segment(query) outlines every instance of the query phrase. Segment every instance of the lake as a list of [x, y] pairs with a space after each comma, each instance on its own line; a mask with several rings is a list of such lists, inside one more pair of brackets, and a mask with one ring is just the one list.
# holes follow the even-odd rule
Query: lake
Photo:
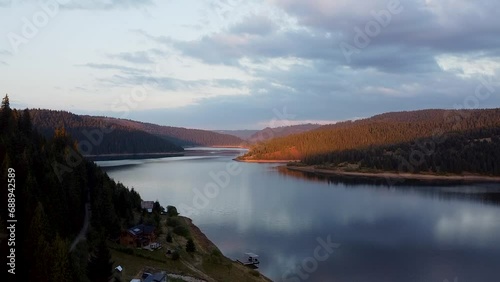
[[246, 252], [258, 253], [261, 262], [259, 271], [275, 281], [353, 281], [458, 282], [500, 281], [500, 190], [497, 184], [478, 184], [435, 186], [400, 185], [393, 187], [371, 183], [344, 182], [280, 169], [278, 164], [256, 164], [231, 161], [243, 151], [234, 149], [200, 149], [192, 148], [185, 157], [139, 160], [105, 161], [97, 162], [113, 179], [136, 189], [144, 200], [158, 200], [162, 206], [173, 205], [184, 215], [191, 217], [196, 225], [220, 248], [224, 255], [236, 260]]

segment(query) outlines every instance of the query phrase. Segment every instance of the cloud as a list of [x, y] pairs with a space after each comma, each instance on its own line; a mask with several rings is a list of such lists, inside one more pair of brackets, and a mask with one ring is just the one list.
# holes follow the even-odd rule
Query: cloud
[[[136, 8], [146, 6], [150, 6], [154, 4], [153, 0], [66, 0], [64, 1], [57, 1], [62, 9], [75, 10], [104, 10], [121, 9]], [[26, 0], [17, 2], [13, 0], [0, 0], [0, 7], [4, 7], [11, 6], [15, 4], [24, 3], [38, 4], [39, 1], [33, 0]]]
[[0, 49], [0, 55], [5, 55], [9, 56], [13, 54], [9, 51], [5, 49]]
[[[444, 3], [429, 1], [400, 1], [403, 8], [400, 14], [392, 14], [390, 23], [376, 36], [370, 39], [370, 44], [352, 55], [352, 60], [348, 61], [339, 46], [342, 41], [353, 45], [357, 27], [363, 30], [368, 22], [383, 14], [389, 1], [371, 1], [362, 5], [348, 1], [305, 1], [277, 0], [271, 2], [286, 15], [273, 11], [262, 14], [249, 14], [223, 28], [194, 40], [177, 40], [167, 36], [154, 36], [144, 31], [138, 33], [162, 46], [167, 46], [186, 56], [208, 65], [226, 65], [244, 70], [254, 79], [243, 84], [249, 89], [250, 95], [243, 97], [236, 96], [207, 98], [197, 102], [202, 105], [185, 106], [184, 111], [192, 113], [191, 117], [201, 123], [209, 122], [197, 116], [211, 116], [212, 123], [218, 117], [219, 123], [225, 120], [223, 110], [229, 108], [247, 117], [247, 128], [258, 128], [261, 124], [273, 119], [272, 110], [286, 107], [296, 115], [298, 121], [331, 121], [349, 119], [358, 116], [370, 116], [381, 112], [427, 108], [454, 108], [473, 94], [480, 81], [481, 74], [498, 78], [500, 47], [500, 21], [492, 11], [498, 5], [485, 2], [457, 1]], [[500, 97], [492, 96], [486, 101], [481, 101], [481, 108], [499, 104]], [[234, 124], [243, 124], [241, 120], [230, 120]]]
[[187, 81], [174, 78], [170, 77], [165, 77], [148, 75], [140, 74], [130, 74], [126, 75], [113, 75], [111, 78], [101, 79], [101, 81], [107, 82], [117, 87], [144, 85], [163, 90], [172, 90], [191, 89], [198, 88], [206, 83], [202, 81]]
[[[222, 32], [205, 36], [199, 39], [191, 41], [179, 41], [163, 37], [158, 37], [154, 38], [157, 42], [167, 44], [174, 47], [185, 55], [200, 59], [205, 62], [211, 64], [220, 64], [237, 65], [239, 60], [245, 57], [255, 59], [277, 58], [284, 57], [298, 57], [308, 59], [325, 59], [334, 58], [336, 52], [331, 45], [331, 41], [320, 34], [314, 34], [304, 31], [291, 31], [281, 32], [275, 31], [275, 32], [259, 34], [251, 34], [245, 33], [239, 34]], [[338, 53], [336, 57], [340, 57]]]
[[[424, 1], [400, 0], [402, 11], [398, 14], [390, 14], [391, 20], [376, 39], [379, 45], [396, 45], [410, 47], [428, 48], [442, 52], [468, 52], [490, 50], [497, 50], [500, 42], [500, 19], [495, 11], [500, 10], [500, 3], [490, 1], [442, 0], [444, 1], [428, 0]], [[297, 18], [300, 24], [311, 28], [340, 33], [347, 39], [352, 39], [355, 33], [353, 28], [358, 27], [363, 30], [368, 22], [376, 19], [373, 14], [381, 14], [388, 10], [388, 3], [400, 1], [373, 0], [361, 5], [355, 2], [344, 0], [336, 1], [314, 0], [310, 1], [288, 0], [273, 0], [276, 5]]]
[[244, 89], [246, 84], [242, 81], [234, 79], [194, 79], [192, 80], [180, 79], [163, 75], [136, 71], [129, 71], [129, 68], [112, 65], [105, 65], [93, 64], [95, 67], [105, 69], [120, 70], [122, 73], [112, 75], [111, 77], [99, 78], [98, 81], [112, 87], [130, 87], [141, 86], [147, 90], [156, 89], [162, 91], [187, 91], [193, 94], [197, 93], [201, 97], [212, 96], [211, 92], [215, 89], [221, 89], [226, 90], [226, 94], [220, 92], [220, 95], [231, 95], [231, 91], [235, 94], [241, 94]]
[[146, 51], [142, 51], [138, 52], [124, 52], [122, 53], [109, 55], [110, 58], [114, 58], [126, 61], [131, 63], [138, 64], [149, 64], [154, 62], [152, 58], [150, 56]]
[[119, 65], [102, 63], [87, 63], [85, 64], [76, 65], [76, 66], [94, 68], [94, 69], [109, 70], [117, 70], [124, 73], [127, 73], [136, 74], [149, 72], [147, 70], [136, 68]]
[[500, 60], [491, 60], [491, 58], [480, 57], [463, 56], [443, 55], [436, 58], [439, 65], [443, 70], [455, 72], [460, 76], [465, 78], [469, 78], [475, 75], [495, 76], [496, 72], [500, 69]]
[[[291, 121], [332, 121], [352, 119], [358, 117], [367, 117], [384, 112], [411, 110], [426, 108], [442, 108], [451, 109], [465, 105], [465, 98], [473, 94], [478, 82], [474, 81], [453, 80], [451, 75], [450, 80], [443, 83], [435, 81], [429, 82], [429, 86], [423, 87], [413, 95], [400, 96], [380, 95], [376, 89], [364, 92], [360, 88], [355, 93], [321, 95], [313, 95], [306, 93], [299, 95], [291, 95], [285, 91], [270, 91], [270, 93], [253, 93], [249, 95], [208, 97], [195, 100], [198, 102], [180, 107], [166, 109], [162, 104], [158, 108], [131, 112], [129, 118], [161, 124], [195, 128], [214, 129], [262, 129], [264, 125], [268, 126], [271, 120], [283, 117]], [[496, 95], [479, 103], [478, 108], [485, 108], [500, 104], [500, 97]], [[113, 115], [113, 113], [106, 113], [106, 115]], [[430, 91], [434, 87], [438, 88]]]
[[119, 9], [136, 8], [145, 6], [149, 6], [153, 5], [153, 0], [69, 0], [68, 2], [60, 6], [64, 9], [85, 10], [104, 10]]
[[278, 25], [269, 18], [270, 17], [259, 15], [251, 15], [246, 18], [241, 22], [232, 26], [229, 30], [230, 33], [237, 34], [262, 35], [266, 35], [271, 33], [277, 29]]
[[[209, 64], [220, 64], [237, 65], [239, 59], [246, 58], [256, 59], [296, 57], [311, 60], [318, 60], [333, 66], [345, 65], [354, 68], [374, 68], [386, 72], [400, 72], [415, 73], [441, 70], [436, 61], [436, 56], [443, 53], [471, 53], [478, 52], [499, 54], [500, 50], [500, 19], [494, 11], [500, 9], [500, 4], [495, 4], [485, 1], [453, 1], [454, 4], [431, 1], [401, 1], [399, 6], [402, 11], [396, 14], [390, 14], [388, 6], [391, 1], [379, 0], [360, 5], [351, 1], [332, 1], [318, 0], [308, 1], [274, 0], [274, 4], [288, 15], [296, 18], [301, 27], [297, 29], [290, 28], [285, 20], [259, 15], [247, 16], [227, 29], [216, 32], [191, 41], [178, 41], [168, 37], [145, 35], [156, 41], [176, 48], [185, 55], [197, 58]], [[379, 24], [380, 32], [373, 38], [368, 37], [369, 45], [365, 48], [357, 48], [357, 52], [351, 56], [353, 60], [346, 60], [345, 53], [339, 46], [342, 42], [355, 46], [355, 39], [359, 30], [365, 33], [366, 25], [385, 15], [390, 18], [386, 27]], [[454, 7], [450, 10], [446, 3]]]
[[389, 73], [393, 72], [394, 73], [434, 73], [442, 71], [435, 58], [436, 53], [425, 49], [411, 47], [397, 46], [377, 46], [379, 45], [370, 47], [370, 50], [366, 52], [361, 51], [360, 53], [352, 56], [350, 62], [343, 62], [350, 67], [359, 69], [368, 68], [375, 68], [381, 71]]
[[[77, 65], [93, 69], [92, 76], [97, 78], [97, 85], [89, 85], [88, 89], [115, 88], [117, 92], [146, 84], [151, 90], [151, 99], [145, 100], [141, 109], [156, 109], [149, 112], [138, 112], [135, 117], [161, 123], [166, 122], [183, 126], [213, 128], [258, 128], [264, 123], [275, 118], [274, 109], [282, 110], [285, 106], [298, 122], [343, 120], [361, 116], [365, 117], [387, 111], [410, 110], [425, 108], [454, 108], [473, 94], [483, 75], [500, 82], [500, 18], [495, 14], [500, 8], [500, 4], [493, 1], [439, 0], [401, 0], [402, 12], [386, 14], [391, 0], [356, 1], [336, 0], [260, 0], [252, 1], [230, 0], [213, 0], [192, 6], [193, 10], [202, 10], [186, 17], [186, 21], [173, 20], [173, 29], [154, 28], [139, 21], [132, 35], [139, 37], [141, 45], [107, 50], [106, 60]], [[155, 5], [150, 1], [123, 1], [101, 1], [71, 2], [70, 9], [122, 9]], [[481, 107], [500, 106], [500, 96], [492, 95], [487, 101], [481, 101]], [[356, 48], [347, 60], [345, 51], [340, 48], [341, 43], [350, 44]], [[372, 37], [366, 35], [382, 18], [387, 24], [378, 23], [381, 31]], [[179, 36], [178, 26], [196, 27], [182, 30], [193, 33]], [[356, 45], [356, 39], [368, 38], [367, 46]], [[162, 9], [172, 7], [158, 3], [158, 10], [152, 15], [162, 14]], [[162, 73], [151, 70], [153, 63]]]

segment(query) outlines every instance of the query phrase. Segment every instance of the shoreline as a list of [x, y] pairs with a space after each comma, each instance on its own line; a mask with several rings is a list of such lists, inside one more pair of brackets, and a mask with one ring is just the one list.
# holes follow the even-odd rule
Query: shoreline
[[222, 146], [216, 145], [212, 146], [207, 146], [210, 148], [220, 148], [237, 149], [248, 149], [250, 148], [246, 146], [242, 146], [240, 145], [241, 146], [236, 145], [232, 146], [228, 145], [229, 146], [220, 145]]
[[285, 163], [296, 162], [299, 160], [249, 160], [234, 158], [233, 160], [238, 162], [253, 163]]
[[195, 146], [187, 146], [183, 147], [184, 149], [201, 148], [216, 148], [221, 149], [219, 148], [236, 149], [249, 149], [249, 147], [240, 145], [216, 145], [210, 146], [199, 145]]
[[94, 161], [110, 161], [114, 160], [137, 159], [143, 159], [156, 158], [173, 157], [184, 156], [186, 152], [165, 152], [163, 153], [140, 153], [132, 154], [134, 153], [116, 154], [112, 154], [90, 155], [83, 155], [83, 157], [89, 160]]
[[[222, 253], [217, 245], [209, 239], [207, 235], [195, 224], [191, 218], [180, 215], [178, 216], [181, 218], [187, 223], [188, 227], [191, 231], [194, 238], [199, 244], [203, 249], [198, 251], [205, 251], [208, 253], [213, 253], [214, 250], [218, 251], [221, 255], [225, 259], [232, 264], [233, 268], [234, 268], [242, 272], [248, 271], [250, 269], [242, 265], [236, 261], [226, 256]], [[262, 273], [259, 272], [260, 276], [258, 277], [254, 276], [255, 279], [259, 281], [272, 281], [266, 276]]]
[[419, 174], [406, 173], [386, 172], [373, 173], [371, 172], [350, 172], [338, 170], [320, 169], [316, 168], [313, 166], [296, 167], [292, 166], [282, 166], [289, 170], [329, 176], [352, 177], [359, 177], [375, 179], [402, 179], [424, 181], [443, 181], [456, 182], [479, 183], [485, 183], [500, 182], [500, 176], [472, 175], [441, 175]]

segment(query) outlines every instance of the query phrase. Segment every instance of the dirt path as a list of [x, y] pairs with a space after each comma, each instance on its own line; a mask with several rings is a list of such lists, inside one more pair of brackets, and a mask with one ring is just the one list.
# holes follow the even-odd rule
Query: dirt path
[[184, 260], [182, 260], [182, 263], [192, 271], [204, 279], [209, 282], [216, 282], [215, 280], [211, 278], [203, 272], [198, 269], [192, 265], [188, 262]]
[[86, 235], [88, 231], [91, 211], [90, 210], [90, 204], [88, 201], [85, 205], [85, 213], [84, 222], [82, 228], [77, 236], [73, 241], [70, 248], [69, 252], [72, 252], [75, 248], [77, 244], [81, 241], [86, 239]]
[[168, 274], [166, 275], [170, 278], [173, 278], [180, 279], [187, 282], [206, 282], [208, 281], [199, 279], [189, 276], [174, 274]]

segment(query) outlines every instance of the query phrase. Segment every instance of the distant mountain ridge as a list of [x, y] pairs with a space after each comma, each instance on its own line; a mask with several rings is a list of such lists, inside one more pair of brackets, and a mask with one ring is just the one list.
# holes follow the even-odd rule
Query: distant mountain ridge
[[227, 134], [223, 134], [207, 130], [193, 129], [178, 127], [166, 126], [130, 120], [105, 117], [93, 117], [103, 121], [124, 126], [138, 130], [141, 130], [161, 137], [171, 142], [180, 146], [241, 146], [245, 143], [243, 140], [235, 136]]
[[277, 127], [273, 128], [267, 127], [257, 132], [252, 135], [247, 139], [250, 143], [254, 143], [263, 142], [274, 138], [287, 136], [289, 135], [301, 133], [316, 129], [322, 126], [318, 124], [314, 124], [308, 123], [310, 124], [303, 124]]
[[84, 144], [92, 143], [88, 152], [81, 152], [85, 155], [131, 154], [183, 152], [183, 146], [242, 146], [245, 142], [236, 136], [204, 130], [165, 126], [129, 120], [98, 116], [78, 115], [69, 112], [38, 109], [31, 109], [30, 113], [34, 125], [43, 135], [50, 137], [54, 135], [55, 130], [62, 127], [80, 143], [87, 142]]
[[104, 120], [90, 116], [82, 116], [64, 111], [38, 110], [29, 110], [33, 125], [41, 134], [48, 138], [53, 137], [56, 130], [64, 128], [64, 131], [70, 134], [78, 142], [81, 153], [88, 156], [97, 155], [143, 154], [144, 153], [165, 153], [182, 152], [183, 148], [167, 140], [143, 131], [137, 130], [124, 126], [107, 122]]
[[212, 130], [215, 132], [223, 134], [227, 134], [230, 135], [235, 136], [243, 140], [247, 140], [249, 138], [254, 134], [258, 132], [260, 130]]
[[244, 140], [246, 144], [250, 143], [256, 143], [261, 142], [272, 139], [278, 137], [282, 137], [290, 135], [304, 132], [312, 130], [322, 126], [319, 124], [310, 124], [303, 124], [287, 126], [275, 127], [267, 127], [261, 130], [215, 130], [215, 132], [226, 134], [230, 135], [235, 136]]

